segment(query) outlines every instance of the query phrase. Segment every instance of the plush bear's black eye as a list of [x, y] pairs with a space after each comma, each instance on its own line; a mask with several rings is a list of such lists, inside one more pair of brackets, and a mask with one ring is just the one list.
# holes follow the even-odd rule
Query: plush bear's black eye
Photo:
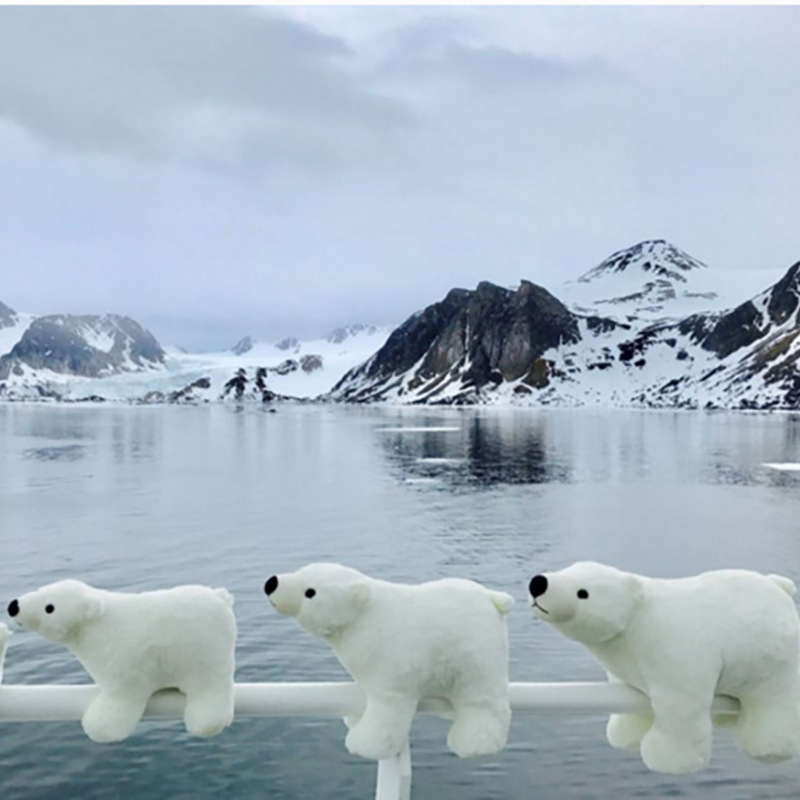
[[580, 599], [586, 599], [590, 596], [589, 595], [588, 591], [584, 589], [580, 589], [577, 593], [577, 597]]
[[315, 589], [312, 588], [308, 588], [305, 593], [305, 597], [310, 599], [314, 597], [316, 593]]
[[50, 604], [46, 605], [45, 610], [47, 614], [51, 614], [53, 613], [55, 609], [54, 605]]

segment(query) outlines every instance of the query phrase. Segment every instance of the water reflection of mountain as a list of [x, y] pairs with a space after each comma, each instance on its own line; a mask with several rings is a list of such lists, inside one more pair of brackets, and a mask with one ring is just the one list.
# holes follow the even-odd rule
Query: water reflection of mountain
[[383, 448], [390, 460], [401, 468], [406, 479], [421, 481], [437, 480], [456, 485], [532, 484], [570, 481], [572, 468], [559, 458], [548, 438], [546, 424], [530, 418], [516, 419], [502, 416], [462, 414], [458, 418], [458, 424], [401, 426], [381, 430]]
[[85, 456], [85, 447], [78, 444], [58, 446], [32, 448], [28, 449], [23, 452], [23, 458], [28, 459], [33, 459], [41, 461], [77, 461]]

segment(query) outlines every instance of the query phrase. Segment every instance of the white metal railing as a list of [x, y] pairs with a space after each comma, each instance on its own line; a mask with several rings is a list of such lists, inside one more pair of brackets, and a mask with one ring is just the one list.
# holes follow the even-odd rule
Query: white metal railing
[[[351, 682], [237, 683], [235, 689], [235, 717], [295, 716], [331, 716], [342, 717], [360, 713], [365, 700], [358, 686]], [[511, 683], [509, 687], [510, 702], [513, 712], [554, 713], [618, 713], [648, 711], [649, 702], [645, 695], [626, 685], [607, 683]], [[98, 688], [93, 685], [1, 685], [0, 690], [0, 722], [53, 721], [79, 720]], [[401, 754], [378, 762], [375, 800], [410, 800], [411, 764], [409, 748], [407, 743]], [[174, 718], [183, 715], [184, 696], [171, 690], [158, 693], [152, 697], [144, 714], [150, 718]], [[715, 713], [738, 714], [739, 702], [729, 697], [716, 697], [713, 707]], [[420, 711], [447, 715], [449, 707], [445, 701], [427, 700], [420, 704]]]

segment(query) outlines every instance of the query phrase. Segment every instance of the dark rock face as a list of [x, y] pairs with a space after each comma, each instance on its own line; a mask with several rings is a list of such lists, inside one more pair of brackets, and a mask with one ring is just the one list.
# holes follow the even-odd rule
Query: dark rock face
[[485, 282], [479, 285], [463, 319], [465, 341], [469, 335], [468, 354], [472, 364], [466, 374], [468, 381], [479, 387], [496, 380], [494, 373], [498, 371], [502, 380], [513, 381], [526, 375], [545, 351], [561, 344], [573, 344], [581, 340], [576, 318], [565, 306], [546, 290], [528, 281], [523, 281], [516, 292], [509, 292]]
[[791, 267], [783, 278], [773, 287], [767, 308], [770, 318], [775, 325], [781, 325], [793, 314], [798, 305], [798, 296], [800, 292], [800, 261]]
[[702, 343], [703, 348], [711, 351], [724, 358], [739, 349], [755, 342], [764, 334], [760, 326], [761, 316], [754, 304], [748, 301], [739, 306], [719, 320]]
[[[8, 354], [0, 359], [0, 377], [7, 377], [11, 371], [18, 372], [23, 364], [33, 369], [47, 369], [59, 373], [93, 377], [163, 364], [165, 359], [164, 351], [154, 336], [129, 317], [114, 315], [95, 316], [49, 315], [35, 320]], [[101, 337], [109, 349], [101, 349], [90, 342], [97, 342]]]
[[9, 327], [15, 324], [17, 319], [17, 315], [15, 311], [0, 301], [0, 328]]
[[429, 306], [423, 311], [414, 315], [394, 331], [369, 365], [366, 375], [371, 378], [386, 378], [396, 373], [408, 371], [427, 353], [441, 333], [461, 310], [471, 293], [462, 289], [452, 289], [442, 302]]
[[309, 373], [316, 371], [323, 368], [323, 361], [322, 356], [314, 354], [305, 354], [300, 359], [300, 367], [304, 372]]
[[245, 368], [239, 368], [231, 379], [225, 383], [220, 399], [232, 398], [239, 402], [245, 399], [259, 399], [264, 403], [268, 403], [277, 398], [277, 394], [268, 389], [266, 382], [267, 368], [257, 367], [254, 378], [249, 377]]
[[746, 301], [718, 319], [704, 337], [701, 331], [696, 331], [697, 339], [701, 341], [704, 349], [712, 351], [720, 357], [724, 358], [742, 348], [750, 346], [766, 335], [772, 326], [779, 326], [788, 320], [797, 309], [800, 292], [800, 261], [790, 268], [784, 276], [768, 292], [766, 319], [753, 301]]
[[[539, 385], [546, 379], [546, 367], [538, 361], [545, 351], [555, 346], [580, 342], [578, 318], [546, 290], [528, 281], [523, 281], [515, 292], [484, 281], [473, 291], [454, 289], [441, 301], [412, 316], [391, 334], [385, 345], [365, 364], [347, 374], [333, 390], [333, 395], [346, 399], [379, 399], [382, 388], [389, 388], [393, 379], [417, 366], [408, 388], [415, 390], [427, 384], [433, 394], [454, 381], [460, 382], [463, 392], [454, 402], [464, 401], [471, 392], [506, 381], [513, 381], [530, 374], [533, 384]], [[369, 386], [366, 394], [358, 390], [357, 385]]]
[[298, 361], [293, 359], [286, 359], [276, 367], [272, 368], [272, 371], [279, 375], [284, 376], [296, 371], [299, 367]]

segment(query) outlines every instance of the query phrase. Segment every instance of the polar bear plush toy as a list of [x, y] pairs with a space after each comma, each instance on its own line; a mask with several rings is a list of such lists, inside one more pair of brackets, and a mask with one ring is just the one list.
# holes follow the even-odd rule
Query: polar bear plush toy
[[514, 600], [504, 592], [492, 591], [470, 580], [446, 579], [415, 585], [392, 583], [368, 577], [353, 569], [329, 562], [307, 565], [296, 572], [272, 576], [266, 581], [265, 591], [276, 610], [294, 618], [304, 629], [328, 642], [340, 661], [366, 694], [366, 707], [359, 717], [348, 720], [347, 750], [363, 757], [377, 760], [397, 755], [405, 744], [420, 699], [434, 696], [449, 701], [455, 711], [447, 739], [449, 747], [462, 758], [500, 751], [506, 743], [511, 715], [508, 696], [508, 649], [505, 617]]
[[612, 714], [606, 730], [612, 746], [639, 750], [646, 765], [652, 770], [676, 774], [697, 771], [709, 762], [712, 740], [711, 706], [715, 693], [739, 699], [740, 711], [734, 726], [738, 743], [752, 758], [779, 762], [800, 752], [800, 677], [798, 671], [799, 620], [794, 601], [795, 585], [787, 578], [741, 570], [718, 570], [683, 579], [651, 579], [592, 562], [580, 562], [560, 571], [536, 575], [528, 584], [533, 612], [565, 635], [585, 645], [606, 668], [610, 680], [635, 687], [649, 696], [652, 714]]
[[21, 625], [71, 649], [100, 688], [82, 716], [84, 732], [95, 742], [117, 742], [132, 734], [153, 692], [174, 687], [186, 695], [184, 720], [187, 731], [196, 736], [214, 736], [230, 724], [233, 716], [234, 688], [233, 684], [236, 629], [232, 597], [227, 590], [196, 586], [180, 586], [171, 589], [138, 593], [119, 593], [101, 590], [72, 579], [55, 582], [10, 602], [8, 611]]

